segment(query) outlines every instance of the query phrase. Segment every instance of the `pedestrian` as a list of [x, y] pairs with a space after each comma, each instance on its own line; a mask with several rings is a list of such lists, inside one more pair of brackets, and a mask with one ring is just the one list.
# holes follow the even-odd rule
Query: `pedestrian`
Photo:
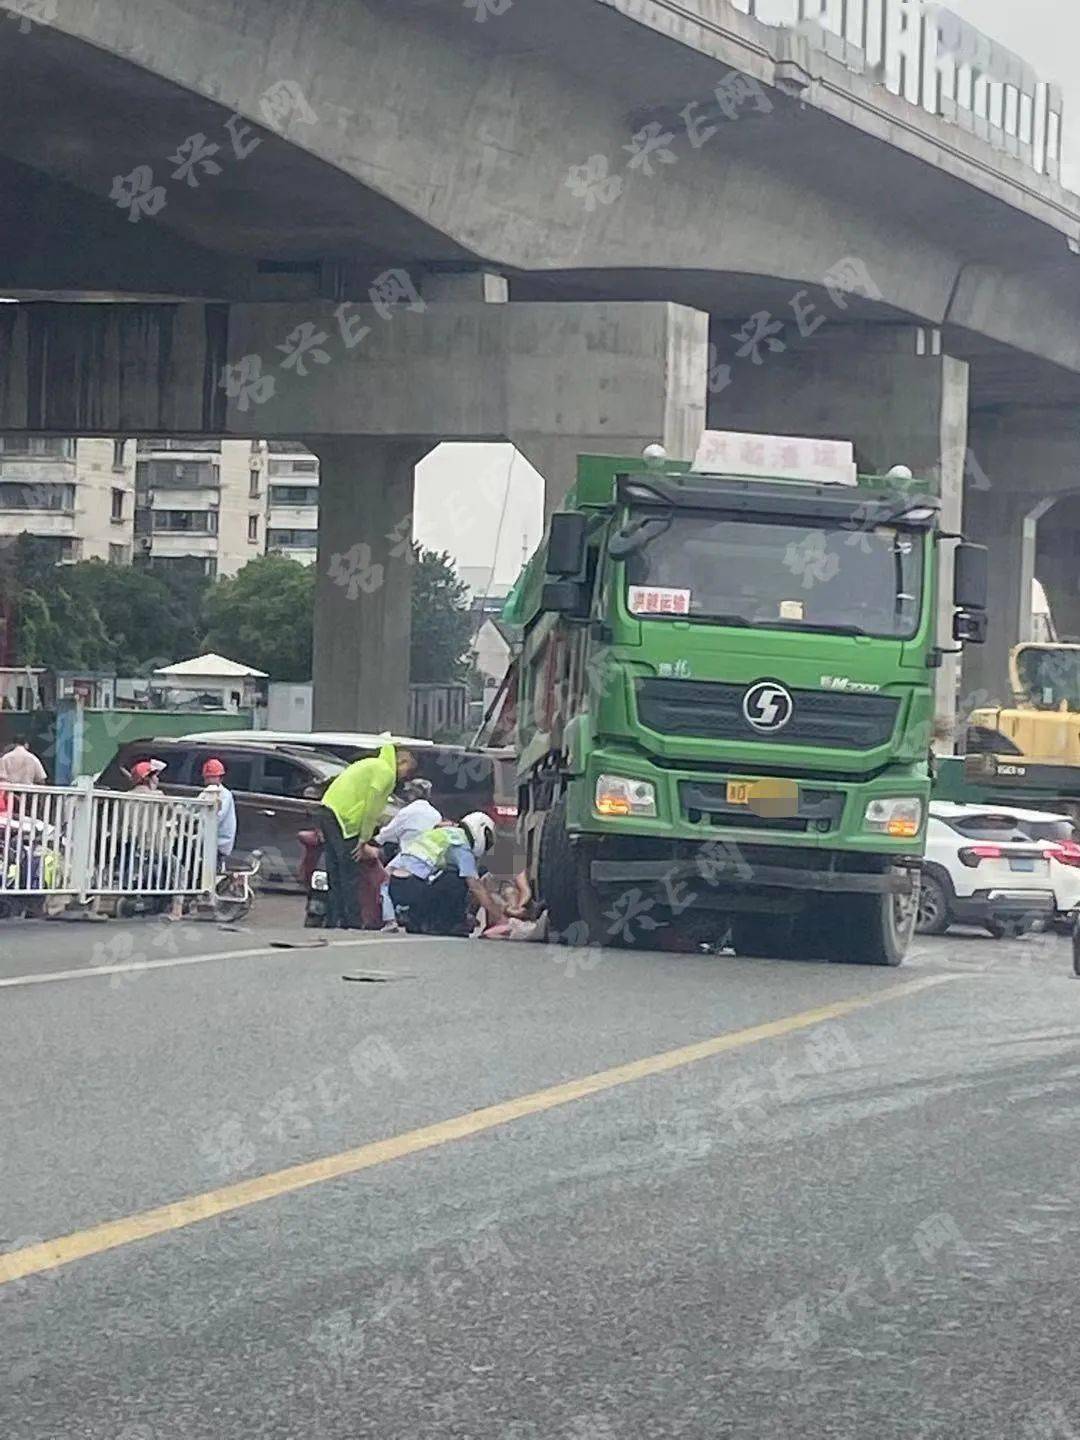
[[396, 911], [408, 932], [461, 937], [470, 933], [469, 900], [485, 910], [488, 926], [503, 921], [504, 906], [482, 883], [477, 862], [494, 847], [496, 835], [494, 823], [484, 812], [473, 812], [456, 825], [447, 822], [414, 838], [401, 848], [388, 867], [390, 891]]
[[327, 928], [363, 929], [360, 899], [361, 864], [371, 867], [380, 864], [379, 851], [371, 842], [396, 783], [411, 778], [416, 770], [416, 758], [407, 750], [396, 750], [392, 743], [385, 743], [376, 756], [356, 760], [331, 782], [324, 793], [320, 813], [320, 824], [325, 840], [325, 862], [329, 888]]
[[226, 773], [225, 765], [218, 758], [208, 758], [202, 766], [203, 790], [200, 794], [200, 799], [212, 799], [216, 805], [218, 817], [217, 852], [219, 873], [225, 870], [228, 857], [232, 855], [235, 845], [237, 830], [237, 819], [235, 801], [232, 793], [223, 783]]
[[167, 767], [166, 763], [154, 758], [149, 758], [135, 762], [127, 773], [133, 782], [131, 793], [152, 794], [159, 791], [159, 776]]
[[46, 781], [46, 770], [38, 756], [31, 750], [25, 736], [18, 735], [11, 746], [0, 758], [0, 781], [14, 786], [31, 785], [43, 785]]
[[[396, 853], [418, 835], [438, 826], [443, 820], [441, 813], [429, 802], [433, 787], [430, 781], [422, 778], [413, 778], [402, 786], [402, 795], [406, 802], [393, 818], [376, 833], [372, 841], [382, 853], [385, 864], [387, 859], [386, 851], [391, 846]], [[398, 924], [386, 877], [380, 889], [383, 933], [402, 933], [402, 927]]]

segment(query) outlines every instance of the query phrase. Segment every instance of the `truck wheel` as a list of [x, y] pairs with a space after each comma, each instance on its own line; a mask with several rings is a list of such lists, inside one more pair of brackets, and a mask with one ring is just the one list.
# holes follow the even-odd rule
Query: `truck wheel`
[[921, 878], [916, 929], [917, 934], [934, 935], [942, 935], [948, 928], [952, 919], [949, 895], [946, 883], [930, 870], [924, 870]]
[[833, 957], [839, 962], [894, 967], [902, 963], [915, 929], [919, 903], [919, 882], [917, 877], [914, 891], [908, 895], [859, 895], [841, 896], [829, 904]]
[[732, 942], [738, 956], [766, 959], [794, 959], [798, 953], [798, 944], [794, 917], [789, 915], [764, 915], [739, 913], [732, 917]]
[[547, 813], [541, 833], [538, 862], [538, 890], [549, 915], [550, 929], [569, 944], [618, 946], [621, 942], [612, 934], [604, 913], [604, 904], [588, 876], [593, 853], [588, 845], [573, 846], [567, 830], [565, 798], [560, 798]]
[[577, 859], [566, 828], [566, 798], [560, 798], [547, 813], [541, 830], [538, 860], [538, 888], [540, 897], [548, 913], [551, 931], [564, 932], [578, 919], [577, 906]]

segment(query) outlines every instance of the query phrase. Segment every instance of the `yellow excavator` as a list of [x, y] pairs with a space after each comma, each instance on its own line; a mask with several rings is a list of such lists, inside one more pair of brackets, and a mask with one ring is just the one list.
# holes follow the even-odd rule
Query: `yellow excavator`
[[964, 755], [938, 759], [933, 798], [964, 803], [1010, 805], [1051, 810], [1070, 815], [1080, 826], [1080, 644], [1034, 642], [1017, 645], [1009, 658], [1014, 704], [975, 709], [969, 717]]
[[1080, 644], [1032, 642], [1014, 646], [1010, 656], [1010, 680], [1015, 703], [1008, 707], [985, 707], [970, 713], [967, 751], [996, 754], [1002, 761], [1019, 757], [1034, 764], [1080, 767]]

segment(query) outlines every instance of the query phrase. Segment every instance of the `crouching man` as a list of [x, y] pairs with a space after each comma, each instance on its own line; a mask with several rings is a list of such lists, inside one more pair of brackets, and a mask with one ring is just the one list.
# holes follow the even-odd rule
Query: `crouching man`
[[495, 845], [495, 826], [488, 815], [475, 811], [457, 824], [445, 823], [406, 840], [388, 868], [390, 897], [398, 917], [408, 932], [432, 935], [463, 936], [472, 932], [470, 901], [485, 909], [490, 925], [503, 919], [503, 905], [482, 885], [478, 863]]

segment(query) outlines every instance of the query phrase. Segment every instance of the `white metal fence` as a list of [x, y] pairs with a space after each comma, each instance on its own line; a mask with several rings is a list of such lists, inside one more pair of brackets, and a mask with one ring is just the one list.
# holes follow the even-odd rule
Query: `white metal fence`
[[0, 896], [66, 895], [86, 899], [96, 896], [165, 895], [204, 895], [213, 891], [217, 861], [217, 808], [212, 800], [168, 797], [155, 793], [120, 794], [94, 789], [89, 781], [70, 787], [15, 786], [0, 783]]

